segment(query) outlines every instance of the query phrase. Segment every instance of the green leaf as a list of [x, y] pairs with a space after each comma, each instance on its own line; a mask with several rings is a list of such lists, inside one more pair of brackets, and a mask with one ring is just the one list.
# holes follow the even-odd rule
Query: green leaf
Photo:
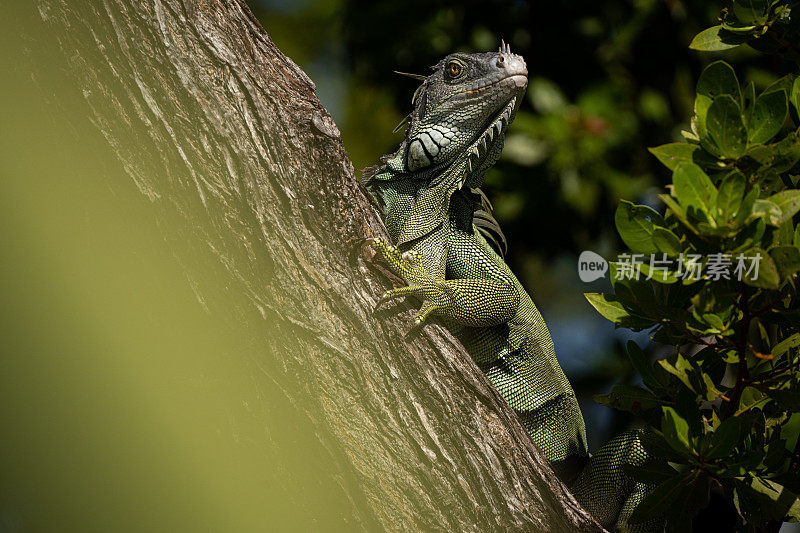
[[733, 12], [737, 19], [743, 24], [763, 25], [766, 21], [766, 14], [768, 6], [767, 0], [733, 0]]
[[694, 115], [692, 119], [692, 124], [693, 128], [697, 133], [697, 139], [705, 150], [715, 159], [719, 157], [718, 149], [709, 142], [706, 128], [707, 112], [712, 102], [712, 98], [698, 93], [696, 97], [694, 108]]
[[735, 99], [728, 95], [722, 95], [714, 99], [706, 114], [706, 129], [709, 137], [716, 147], [724, 157], [734, 159], [743, 155], [747, 147], [748, 137], [739, 105]]
[[618, 322], [630, 316], [628, 312], [616, 298], [614, 295], [599, 293], [585, 293], [584, 295], [592, 306], [603, 316], [607, 319], [613, 322]]
[[672, 507], [679, 497], [687, 488], [682, 477], [674, 477], [662, 483], [650, 492], [639, 504], [631, 515], [629, 521], [633, 524], [639, 523], [652, 518], [661, 518]]
[[695, 144], [687, 143], [671, 143], [649, 148], [648, 149], [660, 162], [670, 170], [674, 170], [681, 162], [695, 162], [695, 158], [703, 153], [701, 147]]
[[[724, 360], [724, 349], [720, 350], [719, 348], [712, 345], [705, 348], [692, 357], [702, 371], [705, 379], [706, 375], [714, 383], [721, 382], [727, 369], [727, 365]], [[716, 287], [710, 284], [705, 286], [712, 292], [716, 292]], [[729, 314], [733, 312], [733, 304], [728, 309]], [[730, 298], [733, 299], [733, 294]], [[725, 299], [725, 297], [719, 299]]]
[[689, 471], [680, 476], [673, 477], [655, 487], [639, 504], [631, 515], [629, 521], [632, 525], [653, 518], [666, 518], [670, 527], [669, 531], [687, 531], [691, 529], [691, 519], [699, 510], [704, 508], [708, 505], [709, 497], [709, 476], [697, 471]]
[[713, 328], [718, 332], [724, 329], [724, 322], [719, 316], [715, 314], [708, 313], [702, 315], [703, 322], [709, 325]]
[[[744, 269], [741, 275], [741, 280], [748, 285], [768, 289], [777, 289], [780, 283], [780, 279], [776, 265], [769, 254], [758, 248], [754, 248], [743, 253]], [[747, 272], [753, 262], [757, 263], [758, 270], [756, 278], [754, 270]], [[737, 254], [735, 265], [741, 260]]]
[[651, 364], [647, 357], [634, 340], [627, 341], [627, 354], [634, 368], [641, 377], [644, 384], [651, 389], [656, 389], [660, 386], [659, 381]]
[[796, 77], [793, 82], [790, 95], [790, 100], [795, 110], [796, 114], [800, 115], [800, 77]]
[[686, 210], [680, 205], [668, 194], [659, 194], [658, 196], [681, 223], [697, 235], [698, 233], [697, 229], [694, 226], [688, 219], [686, 215]]
[[613, 408], [624, 411], [637, 412], [662, 405], [667, 402], [658, 398], [652, 393], [640, 387], [624, 385], [615, 385], [609, 394], [603, 395], [595, 395], [594, 400], [598, 403]]
[[710, 450], [704, 455], [711, 459], [719, 459], [727, 457], [732, 453], [736, 445], [742, 442], [742, 438], [749, 430], [750, 425], [748, 420], [742, 417], [730, 417], [722, 422], [715, 430], [711, 436], [710, 441]]
[[760, 511], [766, 514], [767, 519], [780, 520], [786, 518], [796, 521], [800, 520], [800, 499], [793, 493], [781, 485], [772, 481], [761, 478], [753, 477], [750, 482], [750, 488], [760, 496]]
[[779, 389], [775, 390], [767, 390], [766, 393], [778, 403], [782, 408], [795, 412], [800, 411], [800, 391], [795, 391], [787, 389]]
[[746, 386], [741, 393], [739, 404], [735, 416], [737, 416], [763, 404], [770, 398], [755, 387], [750, 386]]
[[775, 243], [777, 245], [788, 245], [790, 246], [794, 244], [794, 235], [795, 227], [791, 218], [785, 221], [778, 229], [778, 230], [775, 234], [776, 238]]
[[765, 94], [778, 91], [784, 91], [788, 95], [791, 90], [793, 78], [791, 75], [786, 75], [779, 78], [768, 85], [764, 90], [762, 94]]
[[794, 246], [777, 246], [770, 249], [769, 253], [776, 265], [779, 271], [783, 277], [789, 277], [800, 269], [800, 249]]
[[735, 222], [738, 224], [744, 224], [752, 220], [753, 210], [754, 204], [758, 197], [759, 193], [758, 187], [753, 187], [745, 196], [740, 207], [735, 216]]
[[735, 215], [741, 204], [744, 195], [746, 179], [744, 175], [738, 171], [734, 171], [727, 175], [723, 180], [719, 188], [716, 205], [719, 221], [724, 222], [730, 220]]
[[682, 354], [678, 353], [676, 356], [676, 360], [674, 366], [665, 359], [658, 360], [658, 364], [662, 366], [666, 371], [675, 376], [689, 389], [696, 393], [695, 388], [691, 381], [689, 374], [692, 370], [692, 366], [686, 358], [684, 358]]
[[[623, 272], [615, 271], [614, 274], [620, 276], [620, 279], [616, 279], [614, 285], [616, 295], [623, 304], [646, 304], [648, 305], [655, 304], [653, 291], [649, 284], [643, 280], [630, 279], [629, 272]], [[646, 266], [643, 264], [638, 264], [639, 268]], [[630, 262], [627, 266], [631, 267], [633, 266]], [[613, 263], [619, 266], [620, 263]]]
[[[675, 275], [674, 271], [669, 271], [670, 264], [654, 264], [652, 266], [648, 263], [640, 264], [639, 269], [642, 275], [646, 278], [651, 279], [659, 283], [666, 284], [673, 284], [678, 282], [678, 279]], [[655, 255], [650, 258], [657, 261], [661, 260]]]
[[673, 174], [673, 186], [675, 195], [678, 200], [684, 209], [691, 207], [703, 212], [710, 216], [712, 206], [716, 204], [717, 191], [710, 179], [700, 167], [692, 163], [683, 163], [678, 165]]
[[710, 499], [710, 477], [704, 473], [695, 471], [688, 474], [685, 482], [690, 486], [689, 490], [683, 492], [682, 497], [678, 502], [674, 511], [675, 514], [679, 514], [683, 521], [687, 522], [682, 529], [684, 532], [688, 528], [692, 517], [700, 511], [708, 506]]
[[718, 25], [706, 29], [696, 35], [690, 44], [689, 48], [700, 51], [718, 51], [725, 50], [736, 47], [745, 42], [745, 39], [738, 38], [734, 35], [728, 35], [723, 31], [721, 34], [722, 26]]
[[722, 29], [726, 31], [726, 32], [730, 32], [752, 36], [757, 28], [757, 26], [753, 25], [746, 25], [735, 19], [735, 17], [726, 17], [722, 24]]
[[741, 99], [739, 84], [735, 73], [729, 65], [721, 60], [712, 63], [703, 70], [696, 86], [695, 115], [693, 122], [703, 146], [716, 156], [720, 155], [713, 143], [708, 143], [706, 126], [708, 110], [716, 96], [728, 94], [738, 101]]
[[686, 454], [691, 454], [691, 448], [688, 423], [671, 407], [665, 406], [661, 408], [663, 412], [662, 425], [662, 432], [665, 438], [672, 448], [679, 452]]
[[670, 256], [678, 256], [682, 251], [682, 247], [679, 239], [673, 232], [668, 229], [656, 226], [653, 233], [653, 242], [660, 252], [665, 253]]
[[630, 477], [639, 481], [651, 484], [659, 484], [664, 482], [679, 475], [678, 471], [665, 461], [657, 459], [650, 459], [644, 465], [634, 467], [628, 464], [623, 464], [623, 471]]
[[717, 61], [708, 65], [703, 71], [697, 83], [696, 92], [700, 95], [705, 96], [712, 100], [719, 96], [726, 95], [730, 95], [738, 102], [741, 98], [739, 83], [733, 68], [724, 61]]
[[796, 247], [800, 248], [800, 225], [799, 223], [795, 229], [793, 239], [793, 243]]
[[747, 86], [743, 91], [742, 96], [743, 96], [742, 105], [744, 112], [745, 119], [745, 123], [749, 125], [752, 121], [752, 112], [756, 99], [754, 82], [750, 81]]
[[774, 203], [767, 199], [758, 199], [754, 201], [752, 212], [753, 218], [764, 218], [766, 222], [777, 227], [781, 224], [782, 212], [781, 208]]
[[664, 225], [663, 219], [660, 214], [647, 206], [635, 205], [625, 200], [621, 200], [615, 214], [615, 222], [618, 232], [625, 243], [632, 251], [645, 254], [652, 254], [658, 251], [653, 241], [653, 234], [656, 223], [660, 225]]
[[[795, 412], [788, 416], [788, 421], [785, 423], [781, 432], [781, 436], [787, 439], [787, 450], [794, 450], [796, 447], [800, 438], [800, 412]], [[796, 487], [797, 492], [800, 492], [800, 476], [795, 475], [792, 476], [795, 480], [790, 484]]]
[[800, 347], [800, 333], [795, 333], [774, 346], [771, 351], [773, 355], [777, 357], [781, 356], [785, 353], [790, 349]]
[[781, 90], [762, 94], [756, 101], [753, 108], [751, 122], [748, 126], [749, 142], [756, 144], [762, 144], [767, 142], [779, 132], [782, 127], [788, 112], [787, 98], [785, 92]]
[[755, 160], [761, 165], [761, 169], [769, 168], [772, 172], [784, 172], [792, 168], [800, 159], [800, 142], [798, 142], [798, 132], [792, 132], [778, 142], [766, 145], [760, 145], [752, 146], [748, 151], [747, 155]]
[[767, 451], [763, 459], [763, 464], [768, 470], [773, 472], [781, 470], [786, 460], [786, 441], [787, 440], [773, 437], [770, 441], [767, 447]]
[[767, 200], [778, 207], [781, 213], [775, 218], [770, 220], [770, 223], [776, 226], [779, 226], [792, 217], [800, 210], [800, 190], [785, 190], [770, 196]]
[[[747, 251], [756, 248], [760, 248], [766, 231], [767, 224], [763, 218], [756, 218], [754, 223], [749, 223], [737, 237], [737, 239], [735, 251], [739, 253], [747, 253]], [[747, 201], [747, 195], [744, 200]], [[739, 217], [737, 215], [737, 223]]]

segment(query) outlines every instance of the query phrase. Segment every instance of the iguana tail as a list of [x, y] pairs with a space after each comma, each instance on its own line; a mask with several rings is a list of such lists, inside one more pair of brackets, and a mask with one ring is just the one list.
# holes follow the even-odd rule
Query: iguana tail
[[606, 527], [614, 526], [614, 531], [636, 533], [652, 533], [664, 531], [664, 520], [654, 519], [632, 525], [629, 520], [637, 505], [653, 490], [654, 486], [634, 479], [629, 474], [630, 470], [637, 469], [654, 460], [644, 447], [649, 434], [643, 430], [634, 430], [621, 434], [607, 443], [591, 456], [583, 470], [570, 486], [571, 491], [582, 506], [597, 520]]

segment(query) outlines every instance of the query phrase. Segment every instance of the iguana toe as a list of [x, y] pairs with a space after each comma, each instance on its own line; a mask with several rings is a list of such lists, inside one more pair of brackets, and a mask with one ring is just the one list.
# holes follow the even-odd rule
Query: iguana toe
[[413, 249], [402, 253], [396, 247], [386, 243], [381, 237], [370, 239], [370, 244], [377, 253], [382, 256], [391, 270], [403, 278], [408, 286], [387, 290], [376, 303], [376, 307], [390, 300], [407, 296], [413, 296], [424, 301], [414, 320], [415, 327], [423, 325], [431, 313], [435, 312], [441, 309], [452, 295], [452, 289], [445, 281], [434, 279], [425, 269], [421, 253]]
[[375, 306], [378, 306], [390, 300], [401, 297], [411, 295], [417, 296], [421, 293], [422, 287], [414, 285], [403, 287], [387, 290], [382, 296]]
[[406, 260], [413, 264], [419, 264], [422, 258], [421, 254], [415, 250], [410, 250], [402, 253], [401, 257]]
[[370, 246], [383, 258], [391, 269], [397, 274], [403, 277], [408, 266], [403, 254], [401, 254], [397, 247], [394, 246], [385, 242], [384, 238], [376, 237], [369, 242]]
[[426, 301], [422, 306], [415, 317], [414, 320], [415, 327], [422, 326], [430, 315], [438, 309], [438, 306]]

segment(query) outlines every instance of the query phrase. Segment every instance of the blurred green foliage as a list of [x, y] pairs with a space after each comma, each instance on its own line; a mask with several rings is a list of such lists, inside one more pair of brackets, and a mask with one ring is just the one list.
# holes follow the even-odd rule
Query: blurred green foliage
[[[286, 361], [284, 339], [275, 320], [265, 320], [244, 291], [233, 290], [223, 267], [200, 233], [185, 230], [185, 214], [171, 217], [161, 203], [144, 195], [117, 154], [148, 150], [142, 142], [144, 123], [131, 123], [130, 137], [118, 136], [112, 149], [81, 89], [107, 88], [104, 98], [113, 99], [126, 89], [115, 79], [99, 77], [93, 85], [78, 83], [64, 56], [63, 43], [32, 2], [10, 2], [0, 18], [0, 97], [4, 103], [0, 133], [0, 228], [0, 295], [0, 337], [3, 341], [0, 359], [0, 532], [63, 531], [312, 531], [352, 531], [362, 505], [354, 476], [343, 468], [345, 452], [324, 445], [331, 440], [304, 413], [320, 401], [299, 391], [308, 388], [306, 379], [285, 379], [275, 387]], [[176, 150], [166, 150], [159, 159], [138, 158], [144, 174], [163, 177]], [[196, 191], [176, 187], [168, 193], [173, 200], [185, 206]], [[362, 527], [374, 531], [378, 524], [368, 516]], [[290, 400], [290, 395], [308, 399], [304, 406]], [[107, 28], [97, 28], [96, 38], [105, 39]], [[239, 265], [252, 260], [232, 253]]]
[[[760, 91], [722, 60], [706, 66], [697, 82], [693, 119], [681, 142], [662, 145], [650, 150], [673, 173], [670, 194], [659, 195], [667, 207], [664, 216], [647, 206], [621, 201], [614, 218], [619, 234], [631, 252], [611, 265], [614, 294], [587, 294], [588, 299], [600, 313], [620, 327], [651, 331], [655, 341], [675, 348], [654, 366], [634, 342], [628, 344], [628, 356], [642, 378], [643, 386], [618, 385], [608, 394], [598, 397], [600, 403], [641, 416], [655, 433], [653, 456], [670, 460], [634, 475], [659, 486], [639, 505], [632, 520], [666, 515], [675, 531], [685, 531], [693, 515], [708, 505], [711, 486], [721, 487], [737, 514], [742, 531], [776, 531], [782, 520], [800, 521], [800, 319], [800, 296], [797, 289], [797, 274], [800, 270], [800, 191], [795, 170], [800, 157], [800, 82], [796, 67]], [[736, 0], [721, 16], [723, 23], [700, 32], [692, 42], [694, 48], [712, 51], [725, 50], [745, 44], [798, 61], [800, 18], [797, 0]], [[631, 260], [640, 253], [641, 265]]]

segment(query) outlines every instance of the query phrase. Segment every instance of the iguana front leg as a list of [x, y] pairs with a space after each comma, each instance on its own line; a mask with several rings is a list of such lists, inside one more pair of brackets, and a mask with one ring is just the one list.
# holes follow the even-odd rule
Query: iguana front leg
[[369, 241], [372, 248], [383, 257], [391, 270], [406, 282], [407, 286], [385, 291], [378, 304], [400, 297], [413, 296], [423, 302], [414, 320], [416, 326], [422, 325], [431, 314], [436, 314], [463, 326], [478, 327], [487, 327], [507, 322], [516, 314], [520, 299], [518, 292], [512, 284], [497, 280], [473, 279], [462, 279], [448, 280], [432, 275], [421, 253], [413, 248], [403, 253], [396, 247], [387, 243], [381, 238], [376, 238]]

